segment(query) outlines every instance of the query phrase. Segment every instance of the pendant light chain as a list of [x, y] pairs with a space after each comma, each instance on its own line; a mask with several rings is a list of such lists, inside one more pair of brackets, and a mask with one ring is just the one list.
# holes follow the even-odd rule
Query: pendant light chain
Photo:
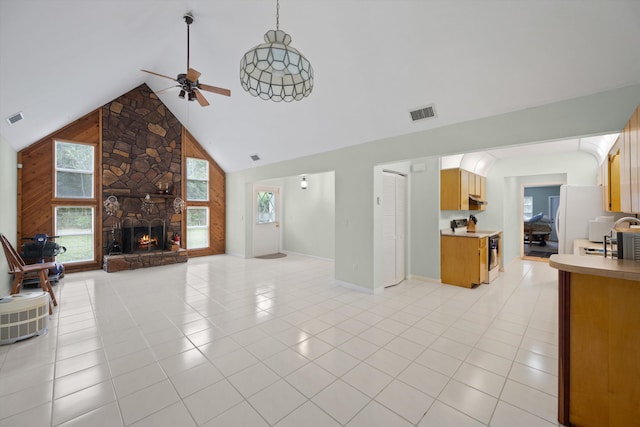
[[276, 15], [276, 30], [279, 30], [279, 0], [277, 0]]
[[189, 69], [190, 57], [190, 24], [187, 19], [186, 21], [187, 23], [187, 70]]

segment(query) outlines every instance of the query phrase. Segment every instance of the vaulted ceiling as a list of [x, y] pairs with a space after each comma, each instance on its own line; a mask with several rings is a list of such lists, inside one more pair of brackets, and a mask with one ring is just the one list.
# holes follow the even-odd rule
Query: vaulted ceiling
[[[186, 25], [182, 18], [186, 11], [192, 12], [190, 65], [202, 73], [200, 82], [231, 89], [231, 98], [205, 93], [211, 105], [206, 107], [178, 98], [175, 88], [159, 96], [227, 172], [489, 116], [640, 83], [640, 2], [636, 0], [280, 0], [280, 28], [292, 36], [292, 44], [312, 62], [316, 82], [311, 96], [299, 102], [277, 103], [252, 97], [239, 86], [239, 60], [248, 49], [262, 42], [265, 31], [275, 28], [276, 0], [0, 0], [0, 137], [19, 150], [144, 82], [156, 92], [172, 85], [172, 81], [141, 72], [143, 68], [171, 76], [186, 72]], [[433, 103], [438, 117], [413, 124], [408, 111]], [[5, 119], [21, 111], [24, 119], [11, 126]], [[249, 158], [254, 154], [261, 156], [258, 163]]]

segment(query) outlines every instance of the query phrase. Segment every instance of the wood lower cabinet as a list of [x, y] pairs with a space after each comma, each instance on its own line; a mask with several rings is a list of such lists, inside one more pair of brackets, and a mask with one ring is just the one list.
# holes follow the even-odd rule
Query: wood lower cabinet
[[564, 425], [588, 427], [627, 426], [640, 426], [640, 282], [615, 278], [575, 273], [559, 270], [559, 373], [558, 420]]
[[487, 281], [488, 271], [488, 238], [449, 236], [441, 236], [441, 280], [443, 283], [470, 288], [474, 287]]

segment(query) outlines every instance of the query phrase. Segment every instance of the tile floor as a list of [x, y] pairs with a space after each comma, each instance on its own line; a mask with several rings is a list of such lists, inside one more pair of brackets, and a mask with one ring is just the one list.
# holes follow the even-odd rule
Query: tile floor
[[293, 255], [274, 261], [221, 256], [193, 258], [186, 264], [109, 274], [99, 271], [69, 274], [55, 288], [60, 305], [51, 317], [47, 334], [0, 348], [0, 426], [154, 426], [281, 426], [557, 426], [557, 273], [545, 263], [517, 260], [491, 284], [471, 290], [427, 281], [409, 280], [378, 295], [369, 295], [333, 285], [333, 262]]

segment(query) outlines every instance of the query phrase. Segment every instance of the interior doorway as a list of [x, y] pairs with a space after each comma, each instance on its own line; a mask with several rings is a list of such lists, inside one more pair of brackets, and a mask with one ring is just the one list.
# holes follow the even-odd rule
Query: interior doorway
[[406, 262], [405, 258], [406, 232], [406, 177], [399, 173], [383, 171], [383, 195], [382, 199], [383, 221], [383, 286], [388, 287], [398, 284], [404, 280], [406, 276], [405, 266]]
[[556, 184], [549, 185], [525, 186], [524, 188], [522, 204], [523, 208], [523, 237], [522, 248], [523, 258], [528, 259], [548, 261], [549, 257], [553, 254], [558, 253], [558, 242], [557, 235], [555, 231], [555, 217], [559, 201], [560, 185]]

